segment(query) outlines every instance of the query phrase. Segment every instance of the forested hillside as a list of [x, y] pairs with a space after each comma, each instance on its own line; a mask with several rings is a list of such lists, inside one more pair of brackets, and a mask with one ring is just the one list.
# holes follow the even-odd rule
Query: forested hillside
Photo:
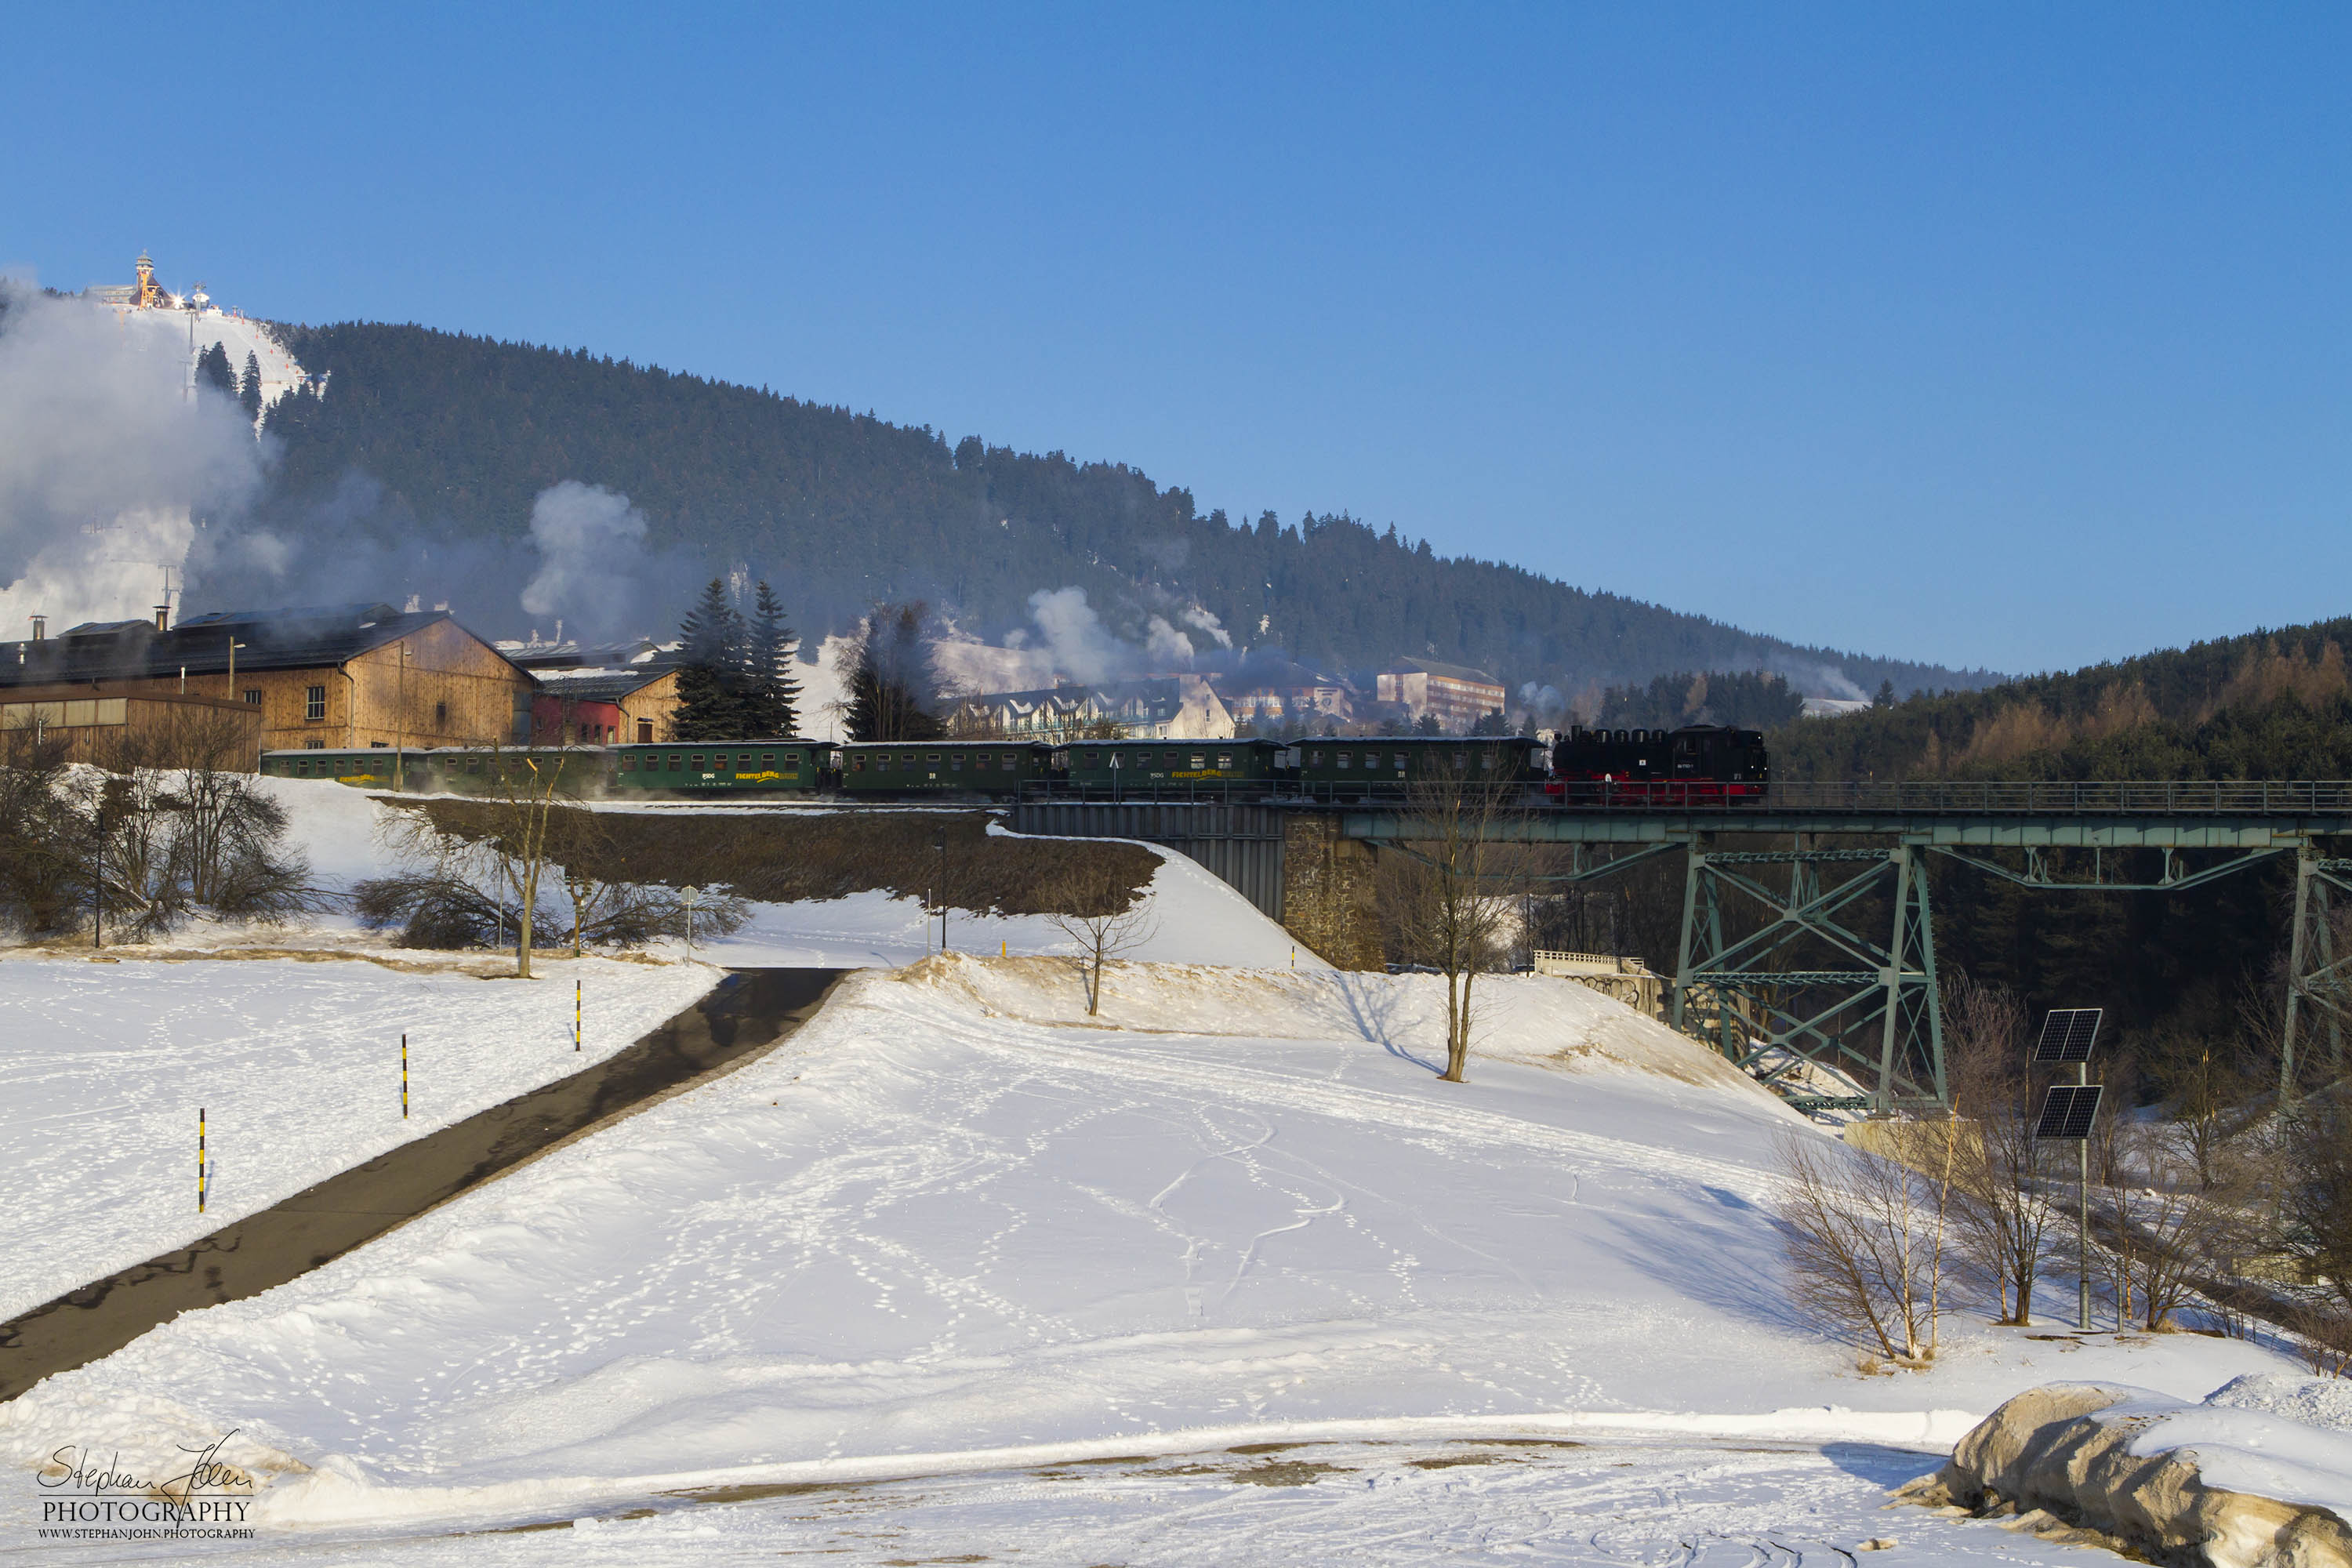
[[1775, 769], [1782, 778], [1922, 778], [1949, 776], [2078, 779], [2337, 779], [2352, 777], [2352, 690], [2344, 649], [2352, 640], [2352, 616], [2192, 645], [2075, 671], [1885, 704], [1834, 719], [1797, 721], [1774, 732]]
[[1027, 623], [1032, 592], [1078, 584], [1115, 629], [1132, 636], [1149, 616], [1203, 607], [1243, 646], [1283, 648], [1307, 662], [1358, 671], [1408, 654], [1478, 666], [1570, 696], [1674, 670], [1784, 668], [1803, 690], [1891, 681], [1901, 691], [1973, 686], [1991, 678], [1785, 643], [1628, 598], [1571, 587], [1504, 563], [1438, 557], [1428, 545], [1337, 515], [1235, 522], [1124, 465], [1024, 453], [745, 387], [605, 359], [404, 326], [347, 324], [283, 330], [305, 368], [331, 375], [328, 395], [289, 397], [272, 411], [268, 430], [282, 445], [269, 523], [289, 539], [347, 534], [383, 552], [437, 542], [521, 540], [536, 493], [567, 478], [624, 490], [648, 517], [653, 546], [696, 551], [712, 571], [739, 563], [787, 588], [788, 607], [804, 627], [839, 626], [876, 599], [921, 597], [950, 609], [966, 628], [992, 637]]

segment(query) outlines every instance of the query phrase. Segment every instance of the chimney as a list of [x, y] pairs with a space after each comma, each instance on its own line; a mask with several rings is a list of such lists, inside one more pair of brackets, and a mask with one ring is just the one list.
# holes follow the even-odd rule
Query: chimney
[[165, 604], [155, 605], [155, 630], [160, 633], [169, 631], [169, 605]]
[[32, 616], [32, 641], [38, 642], [46, 639], [46, 616], [37, 615]]

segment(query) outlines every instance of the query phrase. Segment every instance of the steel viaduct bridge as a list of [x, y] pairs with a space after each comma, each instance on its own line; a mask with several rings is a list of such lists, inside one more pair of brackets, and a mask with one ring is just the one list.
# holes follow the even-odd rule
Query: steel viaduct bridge
[[[1880, 1110], [1947, 1103], [1943, 1023], [1926, 865], [1935, 856], [2044, 893], [2181, 891], [2292, 857], [2295, 877], [2281, 1073], [2290, 1080], [2307, 1034], [2322, 1029], [2336, 1061], [2352, 1013], [2352, 953], [2336, 953], [2330, 900], [2351, 892], [2352, 783], [2188, 782], [1774, 784], [1763, 798], [1729, 802], [1675, 785], [1592, 786], [1557, 803], [1534, 796], [1484, 817], [1486, 837], [1562, 848], [1564, 867], [1534, 879], [1557, 886], [1605, 879], [1661, 856], [1682, 855], [1685, 869], [1678, 954], [1668, 994], [1668, 1020], [1810, 1108], [1840, 1103]], [[1302, 936], [1317, 916], [1303, 893], [1332, 899], [1334, 857], [1403, 851], [1433, 836], [1406, 800], [1172, 797], [1120, 800], [1025, 799], [1014, 808], [1020, 832], [1140, 838], [1187, 853]], [[1800, 1087], [1808, 1062], [1868, 1089], [1856, 1098]]]

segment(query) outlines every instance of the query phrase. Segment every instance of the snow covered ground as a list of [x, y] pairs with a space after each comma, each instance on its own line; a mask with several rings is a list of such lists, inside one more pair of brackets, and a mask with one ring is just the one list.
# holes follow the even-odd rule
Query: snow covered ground
[[[1768, 1137], [1793, 1119], [1717, 1059], [1570, 981], [1494, 981], [1496, 1005], [1469, 1086], [1438, 1085], [1429, 1068], [1441, 981], [1136, 965], [1115, 976], [1104, 1018], [1090, 1020], [1066, 963], [955, 959], [856, 977], [777, 1053], [520, 1171], [282, 1289], [178, 1320], [101, 1363], [56, 1378], [0, 1411], [0, 1456], [23, 1468], [71, 1443], [149, 1472], [225, 1436], [224, 1458], [259, 1474], [262, 1528], [333, 1540], [622, 1513], [682, 1490], [953, 1476], [1267, 1443], [1711, 1436], [1817, 1446], [1781, 1465], [1834, 1470], [1840, 1442], [1937, 1448], [2016, 1388], [2058, 1377], [2115, 1379], [2194, 1398], [2236, 1373], [2284, 1368], [2257, 1347], [2188, 1335], [2036, 1339], [1956, 1321], [1933, 1373], [1870, 1377], [1811, 1331], [1781, 1289]], [[1418, 1481], [1368, 1451], [1290, 1501], [1163, 1466], [1108, 1498], [1013, 1507], [1006, 1531], [1127, 1529], [1136, 1561], [1260, 1560], [1256, 1534], [1196, 1549], [1139, 1522], [1152, 1506], [1267, 1519], [1268, 1542], [1348, 1489]], [[1477, 1504], [1330, 1503], [1364, 1531], [1468, 1528]], [[966, 1481], [916, 1487], [946, 1540], [983, 1524], [997, 1492]], [[1547, 1466], [1506, 1531], [1555, 1530], [1591, 1481]], [[658, 1549], [662, 1531], [733, 1530], [698, 1513], [648, 1521], [626, 1552]], [[0, 1497], [0, 1539], [30, 1539], [28, 1484]], [[1743, 1513], [1756, 1532], [1802, 1529], [1803, 1499]], [[805, 1506], [748, 1531], [814, 1531]], [[1860, 1501], [1816, 1539], [1853, 1533]], [[1913, 1513], [1880, 1529], [1950, 1529]]]
[[[131, 957], [93, 963], [86, 953], [18, 953], [0, 962], [0, 1006], [7, 1041], [0, 1068], [0, 1320], [192, 1240], [395, 1146], [609, 1056], [692, 1003], [721, 973], [702, 963], [542, 960], [537, 982], [492, 979], [419, 953], [383, 961]], [[196, 1120], [205, 1110], [213, 1176], [205, 1213], [195, 1208]], [[408, 1036], [411, 1115], [401, 1118], [400, 1040]], [[583, 1050], [572, 1051], [573, 978], [583, 992]]]
[[[1865, 1444], [1704, 1446], [1667, 1441], [1440, 1438], [1433, 1436], [1087, 1459], [966, 1473], [781, 1487], [766, 1494], [655, 1497], [647, 1504], [525, 1531], [359, 1531], [234, 1553], [241, 1560], [432, 1568], [436, 1564], [739, 1565], [806, 1556], [854, 1566], [990, 1562], [1218, 1568], [1319, 1563], [1578, 1564], [1599, 1568], [1798, 1568], [1808, 1561], [1849, 1565], [1875, 1540], [1888, 1566], [1933, 1563], [1964, 1568], [2030, 1568], [2098, 1560], [1986, 1523], [1885, 1510], [1885, 1490], [1935, 1466], [1921, 1453]], [[198, 1542], [75, 1546], [78, 1562], [211, 1557]]]

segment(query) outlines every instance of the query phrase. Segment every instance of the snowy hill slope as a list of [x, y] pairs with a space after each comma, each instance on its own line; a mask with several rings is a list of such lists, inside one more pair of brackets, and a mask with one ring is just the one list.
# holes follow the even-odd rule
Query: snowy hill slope
[[224, 1457], [264, 1474], [264, 1522], [538, 1516], [683, 1486], [968, 1468], [1013, 1454], [1145, 1453], [1309, 1432], [1377, 1436], [1434, 1417], [1556, 1431], [1566, 1423], [1945, 1442], [2008, 1391], [2054, 1375], [2121, 1377], [2195, 1395], [2231, 1374], [2281, 1365], [2257, 1347], [2188, 1337], [2130, 1348], [2045, 1346], [1956, 1323], [1934, 1373], [1869, 1379], [1807, 1325], [1782, 1289], [1769, 1140], [1790, 1114], [1660, 1028], [1568, 982], [1498, 979], [1489, 1039], [1466, 1087], [1440, 1085], [1423, 1062], [1431, 977], [1263, 976], [1133, 967], [1116, 976], [1109, 1022], [1075, 1015], [1076, 980], [1051, 965], [951, 959], [849, 979], [821, 1015], [771, 1057], [515, 1173], [284, 1289], [180, 1319], [100, 1363], [53, 1379], [0, 1412], [0, 1454], [30, 1465], [67, 1440], [157, 1462], [236, 1430]]

